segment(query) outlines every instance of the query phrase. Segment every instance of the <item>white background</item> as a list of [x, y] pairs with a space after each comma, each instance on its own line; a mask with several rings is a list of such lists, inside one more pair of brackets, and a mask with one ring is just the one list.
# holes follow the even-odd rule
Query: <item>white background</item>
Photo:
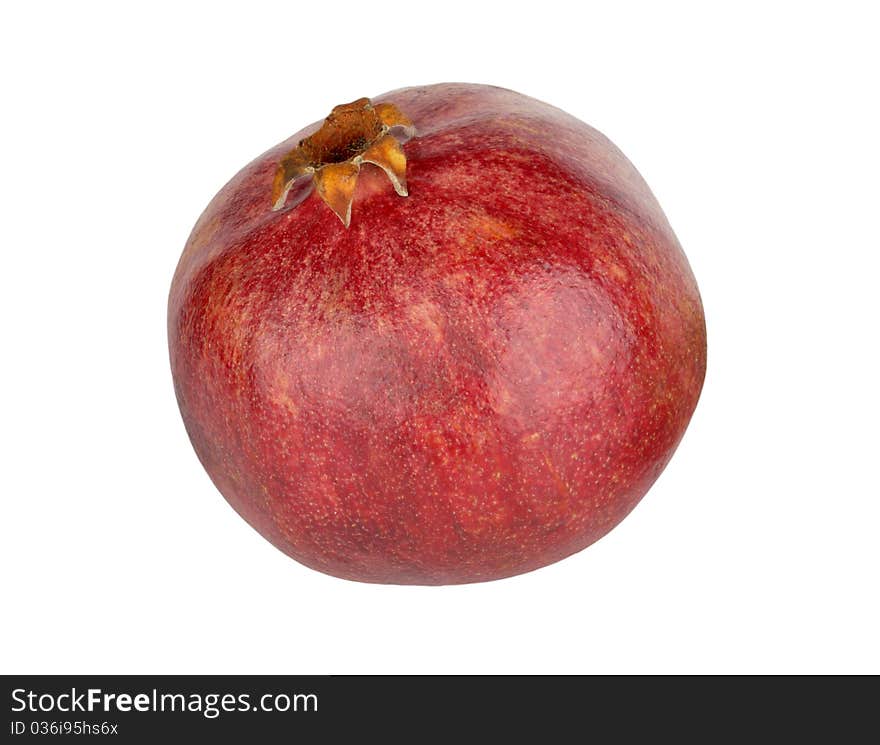
[[[724, 12], [705, 3], [354, 3], [203, 4], [52, 3], [6, 4], [0, 12], [2, 320], [2, 672], [208, 673], [483, 672], [880, 672], [878, 441], [878, 305], [880, 212], [877, 20], [869, 3], [739, 3]], [[653, 188], [688, 254], [703, 294], [709, 329], [709, 368], [701, 403], [674, 461], [634, 513], [605, 539], [573, 558], [525, 576], [483, 585], [430, 588], [361, 585], [310, 572], [271, 547], [228, 507], [198, 463], [177, 412], [167, 360], [165, 316], [168, 285], [189, 229], [215, 191], [250, 159], [340, 103], [403, 86], [447, 81], [485, 82], [508, 87], [557, 105], [602, 130], [629, 156]]]

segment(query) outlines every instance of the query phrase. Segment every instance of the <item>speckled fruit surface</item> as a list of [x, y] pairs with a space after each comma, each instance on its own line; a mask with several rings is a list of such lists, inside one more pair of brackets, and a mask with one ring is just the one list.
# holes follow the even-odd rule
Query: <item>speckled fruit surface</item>
[[574, 554], [607, 533], [634, 507], [668, 463], [696, 406], [705, 373], [706, 337], [701, 301], [690, 267], [659, 205], [633, 166], [602, 134], [556, 108], [507, 90], [487, 86], [445, 84], [397, 90], [372, 100], [393, 103], [415, 124], [416, 135], [403, 143], [409, 196], [399, 196], [379, 166], [363, 165], [357, 181], [348, 229], [314, 190], [300, 193], [273, 212], [273, 179], [282, 156], [320, 126], [315, 124], [250, 163], [219, 192], [198, 221], [180, 259], [170, 292], [168, 326], [172, 372], [180, 410], [195, 450], [217, 487], [237, 512], [274, 545], [310, 568], [367, 583], [439, 584], [484, 581], [526, 572]]

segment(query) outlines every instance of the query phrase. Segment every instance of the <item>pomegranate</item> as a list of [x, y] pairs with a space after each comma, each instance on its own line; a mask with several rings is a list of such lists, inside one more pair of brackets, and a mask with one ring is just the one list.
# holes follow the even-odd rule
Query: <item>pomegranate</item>
[[536, 569], [581, 550], [614, 528], [634, 507], [668, 463], [694, 411], [704, 379], [707, 342], [701, 301], [690, 267], [658, 203], [634, 167], [604, 135], [552, 106], [498, 87], [444, 84], [403, 89], [343, 106], [251, 162], [218, 193], [195, 225], [172, 280], [168, 319], [171, 366], [180, 410], [195, 450], [216, 486], [238, 513], [278, 548], [309, 567], [343, 578], [378, 583], [441, 584], [492, 580]]

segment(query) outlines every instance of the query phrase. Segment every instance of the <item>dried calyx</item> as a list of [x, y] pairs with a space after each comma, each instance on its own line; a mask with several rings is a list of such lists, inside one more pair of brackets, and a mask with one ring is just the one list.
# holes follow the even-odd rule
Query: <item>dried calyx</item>
[[283, 208], [291, 188], [298, 179], [311, 178], [319, 195], [348, 228], [351, 217], [351, 206], [360, 168], [363, 163], [372, 163], [385, 171], [397, 194], [407, 197], [406, 170], [406, 158], [399, 141], [389, 131], [398, 126], [405, 135], [410, 137], [416, 134], [412, 122], [391, 103], [372, 104], [368, 98], [362, 98], [352, 103], [335, 107], [318, 131], [303, 140], [281, 160], [276, 171], [273, 187], [273, 210]]

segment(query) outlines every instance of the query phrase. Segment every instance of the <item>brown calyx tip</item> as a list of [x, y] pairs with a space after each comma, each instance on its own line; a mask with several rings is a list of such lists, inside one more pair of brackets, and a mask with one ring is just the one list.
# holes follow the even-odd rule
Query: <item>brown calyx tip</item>
[[272, 191], [273, 211], [282, 208], [295, 181], [307, 177], [312, 179], [319, 195], [348, 228], [350, 222], [352, 201], [360, 168], [363, 163], [370, 163], [382, 168], [399, 196], [408, 196], [406, 180], [406, 157], [399, 141], [389, 131], [398, 126], [407, 137], [415, 136], [415, 129], [411, 120], [391, 103], [379, 103], [374, 106], [367, 97], [350, 103], [335, 107], [318, 131], [300, 141], [299, 145], [282, 158], [276, 170]]

